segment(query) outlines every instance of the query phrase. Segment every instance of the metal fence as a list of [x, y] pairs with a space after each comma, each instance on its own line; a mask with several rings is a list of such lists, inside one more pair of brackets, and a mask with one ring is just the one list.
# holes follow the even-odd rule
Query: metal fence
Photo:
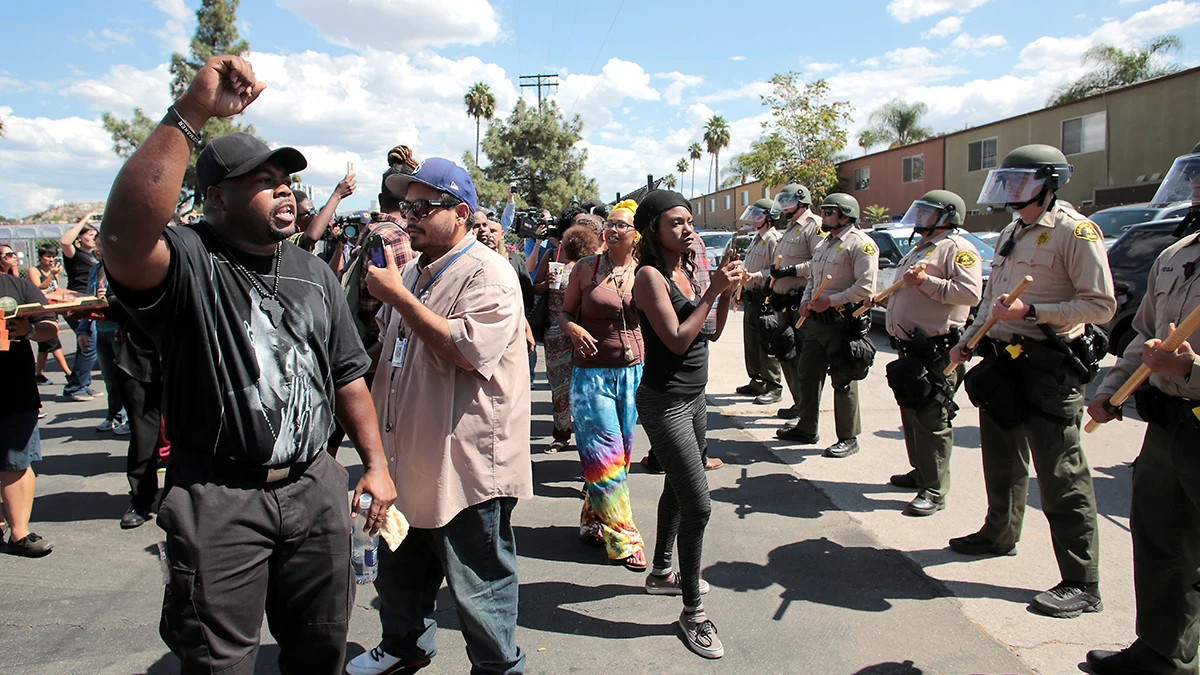
[[9, 244], [18, 254], [20, 265], [24, 267], [36, 265], [38, 261], [37, 250], [38, 242], [46, 240], [56, 241], [74, 224], [68, 223], [59, 224], [26, 224], [0, 225], [0, 243]]

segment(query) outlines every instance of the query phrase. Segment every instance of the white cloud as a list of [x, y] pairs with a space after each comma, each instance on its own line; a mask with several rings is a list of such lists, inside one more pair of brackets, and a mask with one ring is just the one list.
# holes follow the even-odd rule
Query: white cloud
[[937, 55], [931, 50], [926, 47], [919, 46], [917, 47], [900, 48], [890, 51], [885, 54], [885, 58], [895, 65], [903, 67], [924, 65], [929, 63], [936, 59]]
[[160, 39], [168, 51], [187, 54], [190, 48], [190, 37], [185, 27], [194, 20], [194, 13], [184, 4], [183, 0], [152, 0], [155, 7], [168, 17], [161, 28], [150, 31], [154, 35]]
[[1134, 4], [1142, 2], [1144, 0], [1118, 0], [1118, 4], [1121, 5]]
[[615, 124], [612, 110], [627, 100], [644, 101], [657, 101], [662, 95], [650, 85], [651, 77], [639, 64], [614, 57], [608, 61], [597, 75], [579, 74], [560, 75], [558, 91], [555, 95], [566, 117], [579, 114], [585, 124], [585, 128], [602, 128]]
[[683, 89], [700, 86], [704, 81], [702, 77], [693, 75], [688, 75], [675, 71], [675, 72], [655, 74], [654, 77], [660, 79], [667, 79], [672, 81], [663, 94], [666, 101], [669, 105], [677, 106], [681, 104]]
[[908, 23], [916, 19], [956, 11], [960, 14], [964, 14], [990, 1], [988, 0], [891, 0], [887, 6], [887, 10], [890, 15], [901, 23]]
[[132, 44], [134, 40], [127, 34], [105, 28], [98, 32], [92, 29], [88, 30], [86, 36], [80, 40], [95, 51], [103, 51], [118, 44]]
[[841, 66], [841, 63], [827, 62], [811, 62], [804, 65], [803, 69], [806, 73], [817, 74], [838, 70]]
[[973, 36], [967, 33], [960, 33], [949, 45], [951, 49], [975, 55], [982, 55], [1008, 45], [1007, 41], [1002, 35], [995, 35]]
[[737, 88], [720, 90], [712, 93], [692, 98], [698, 103], [710, 103], [732, 101], [742, 99], [751, 99], [756, 100], [762, 95], [769, 94], [772, 89], [769, 82], [757, 81]]
[[929, 31], [922, 33], [922, 38], [927, 39], [945, 37], [956, 34], [961, 31], [963, 22], [962, 18], [958, 16], [951, 16], [943, 19], [933, 26]]
[[170, 102], [169, 85], [171, 78], [168, 65], [164, 63], [152, 69], [144, 70], [122, 64], [113, 65], [107, 73], [98, 78], [81, 80], [67, 86], [61, 91], [64, 95], [81, 100], [87, 104], [90, 109], [107, 112], [111, 111], [123, 116], [137, 106], [152, 116], [165, 111]]
[[746, 60], [747, 57], [738, 55], [740, 56], [734, 56], [730, 57], [730, 60], [736, 62]]
[[314, 26], [326, 40], [350, 49], [361, 50], [366, 47], [403, 52], [408, 52], [428, 47], [441, 47], [458, 44], [479, 45], [491, 42], [500, 35], [500, 26], [496, 12], [488, 0], [461, 0], [448, 4], [442, 0], [277, 0], [279, 6], [291, 11]]
[[182, 0], [152, 0], [155, 7], [168, 16], [180, 22], [186, 21], [192, 17], [192, 13], [187, 7]]
[[12, 108], [0, 106], [0, 115], [5, 119], [6, 135], [0, 146], [0, 212], [10, 217], [27, 215], [68, 199], [84, 201], [104, 200], [121, 161], [112, 151], [112, 143], [98, 119], [89, 120], [77, 117], [55, 119], [14, 116]]

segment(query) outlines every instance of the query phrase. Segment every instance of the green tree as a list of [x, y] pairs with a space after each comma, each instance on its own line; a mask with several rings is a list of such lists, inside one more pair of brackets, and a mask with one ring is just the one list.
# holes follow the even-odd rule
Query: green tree
[[863, 216], [866, 223], [873, 224], [890, 221], [890, 217], [889, 208], [879, 205], [869, 205], [863, 211]]
[[720, 115], [714, 115], [706, 124], [703, 138], [708, 152], [713, 155], [712, 185], [715, 192], [719, 175], [719, 151], [730, 144], [730, 133], [727, 121]]
[[2, 118], [0, 118], [0, 137], [4, 137], [5, 133], [5, 127], [4, 122]]
[[1154, 37], [1141, 45], [1127, 50], [1107, 44], [1093, 46], [1083, 54], [1082, 63], [1093, 67], [1092, 71], [1077, 80], [1056, 89], [1046, 102], [1048, 106], [1070, 102], [1109, 90], [1134, 84], [1146, 80], [1176, 72], [1181, 68], [1176, 64], [1156, 65], [1155, 56], [1180, 51], [1183, 47], [1183, 41], [1176, 35], [1165, 34]]
[[722, 172], [724, 179], [721, 184], [721, 190], [743, 184], [749, 181], [753, 173], [742, 163], [743, 155], [740, 154], [735, 156]]
[[834, 159], [844, 150], [847, 140], [846, 126], [852, 121], [850, 103], [842, 101], [828, 102], [829, 88], [825, 79], [805, 84], [795, 71], [775, 75], [771, 81], [774, 90], [768, 95], [761, 96], [763, 104], [771, 109], [772, 118], [764, 123], [764, 135], [753, 143], [750, 150], [741, 156], [741, 164], [768, 187], [780, 187], [791, 182], [801, 183], [811, 190], [814, 200], [821, 199], [838, 181]]
[[694, 181], [695, 163], [702, 157], [703, 149], [699, 143], [695, 142], [688, 148], [689, 158], [691, 161], [691, 170], [692, 174], [691, 187], [692, 196], [695, 195]]
[[677, 185], [677, 179], [673, 173], [669, 173], [663, 177], [662, 184], [666, 189], [670, 190], [674, 190]]
[[679, 175], [679, 185], [681, 186], [689, 169], [689, 163], [687, 158], [682, 158], [676, 163], [675, 170]]
[[[236, 13], [240, 0], [204, 0], [197, 12], [197, 27], [190, 45], [189, 57], [176, 53], [172, 54], [170, 70], [173, 77], [170, 87], [171, 98], [176, 99], [184, 93], [197, 72], [210, 57], [228, 54], [242, 55], [249, 51], [248, 42], [240, 39], [236, 25]], [[197, 208], [195, 164], [200, 152], [213, 139], [238, 131], [255, 134], [253, 126], [236, 124], [229, 118], [212, 118], [198, 131], [202, 139], [200, 145], [193, 149], [178, 200], [177, 214], [183, 216]], [[158, 120], [147, 116], [140, 108], [135, 108], [131, 119], [120, 119], [109, 113], [102, 114], [102, 120], [114, 143], [114, 152], [121, 157], [129, 157], [158, 124]]]
[[871, 113], [868, 119], [868, 126], [857, 135], [858, 144], [865, 150], [880, 144], [888, 144], [889, 149], [895, 148], [925, 140], [934, 135], [932, 130], [919, 124], [920, 120], [928, 111], [927, 103], [919, 102], [910, 104], [897, 97]]
[[464, 102], [467, 108], [468, 116], [475, 118], [477, 123], [477, 135], [475, 153], [475, 163], [478, 164], [480, 140], [480, 127], [481, 119], [487, 119], [491, 121], [494, 117], [496, 105], [496, 100], [488, 85], [482, 82], [476, 82], [464, 96]]
[[481, 168], [468, 160], [468, 167], [482, 203], [497, 204], [506, 200], [509, 182], [516, 182], [520, 205], [546, 209], [556, 212], [567, 206], [574, 197], [581, 202], [599, 197], [596, 181], [583, 175], [588, 152], [575, 146], [581, 140], [582, 122], [578, 115], [565, 121], [555, 100], [545, 101], [541, 107], [530, 106], [521, 98], [508, 117], [492, 123], [483, 139], [482, 148], [489, 161], [488, 168]]

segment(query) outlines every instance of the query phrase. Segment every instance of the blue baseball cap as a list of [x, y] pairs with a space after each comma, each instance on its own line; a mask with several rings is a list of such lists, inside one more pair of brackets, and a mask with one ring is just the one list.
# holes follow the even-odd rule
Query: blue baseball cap
[[467, 171], [452, 161], [444, 158], [433, 157], [422, 162], [411, 175], [397, 173], [387, 176], [384, 181], [388, 192], [400, 199], [404, 199], [410, 184], [415, 181], [451, 195], [467, 204], [473, 212], [477, 209], [477, 198], [472, 179]]

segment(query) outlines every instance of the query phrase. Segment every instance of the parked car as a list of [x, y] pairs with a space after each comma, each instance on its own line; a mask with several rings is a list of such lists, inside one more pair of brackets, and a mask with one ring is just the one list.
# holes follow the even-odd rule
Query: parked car
[[1145, 293], [1149, 273], [1157, 256], [1166, 248], [1177, 241], [1174, 233], [1182, 218], [1177, 217], [1166, 220], [1159, 220], [1130, 227], [1108, 251], [1108, 261], [1113, 278], [1118, 306], [1114, 318], [1102, 326], [1109, 338], [1109, 352], [1119, 356], [1136, 336], [1132, 321]]
[[[877, 290], [881, 291], [889, 287], [904, 272], [897, 267], [901, 260], [919, 240], [912, 227], [885, 227], [867, 231], [879, 249], [879, 269]], [[994, 256], [994, 248], [973, 233], [960, 230], [958, 233], [972, 243], [979, 251], [983, 266], [982, 271], [985, 284], [990, 275], [992, 260]], [[885, 308], [877, 307], [872, 309], [873, 318], [878, 321], [885, 317]]]
[[996, 248], [999, 238], [1000, 232], [996, 231], [990, 231], [988, 232], [978, 232], [974, 233], [978, 238], [992, 248]]
[[735, 233], [731, 231], [703, 231], [697, 233], [704, 244], [708, 261], [708, 270], [716, 270], [722, 258], [725, 254], [727, 248], [734, 239]]
[[1094, 212], [1088, 218], [1100, 227], [1104, 235], [1106, 248], [1111, 249], [1124, 232], [1134, 226], [1149, 222], [1182, 217], [1187, 214], [1191, 202], [1176, 202], [1162, 207], [1146, 203], [1111, 207]]

